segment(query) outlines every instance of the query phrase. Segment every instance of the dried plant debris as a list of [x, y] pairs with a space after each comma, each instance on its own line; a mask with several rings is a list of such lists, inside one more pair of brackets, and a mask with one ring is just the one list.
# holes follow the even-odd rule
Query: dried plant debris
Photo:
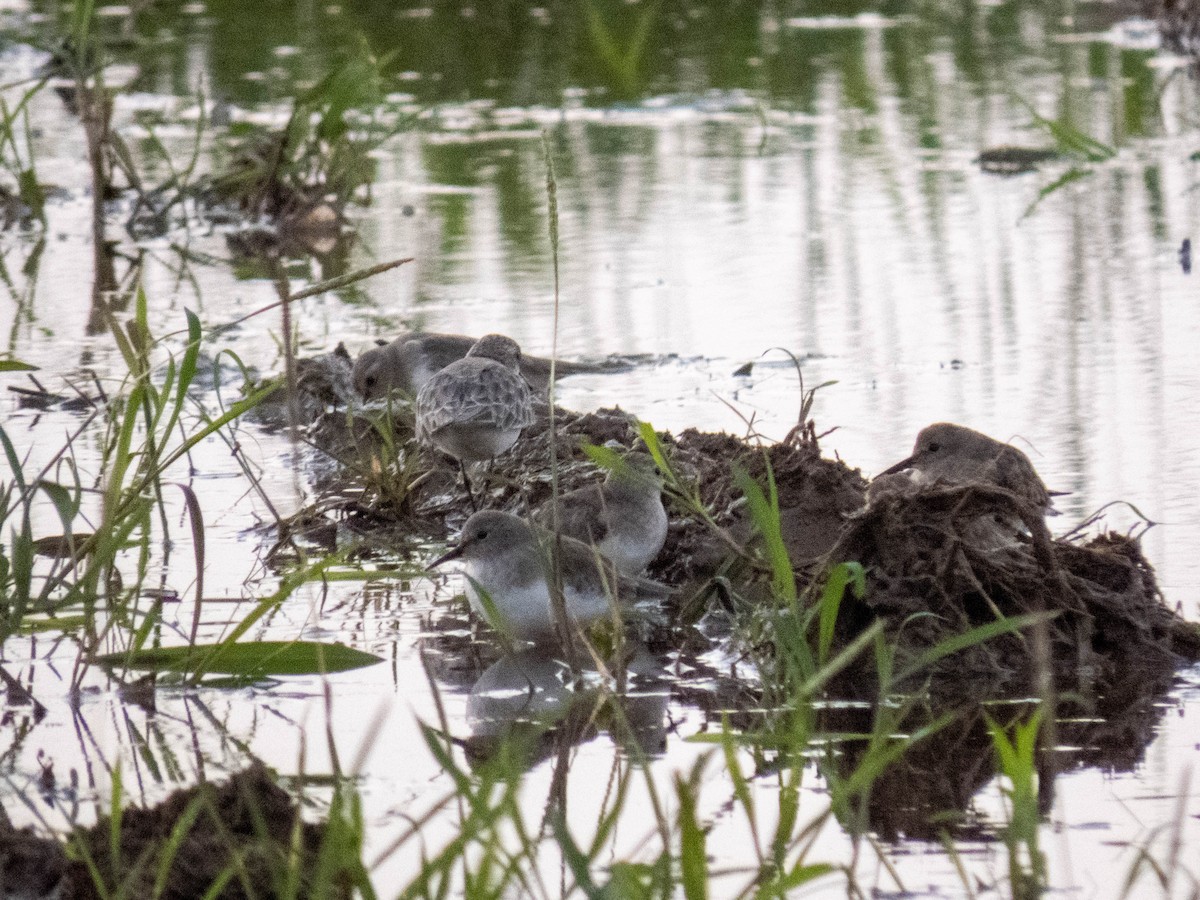
[[[114, 876], [121, 896], [179, 898], [200, 896], [232, 869], [236, 873], [215, 896], [227, 900], [275, 896], [291, 865], [297, 865], [299, 893], [303, 897], [314, 874], [324, 834], [324, 826], [300, 821], [299, 811], [289, 795], [274, 783], [264, 766], [255, 764], [220, 784], [203, 784], [175, 792], [153, 808], [127, 807], [120, 816], [118, 841], [113, 839], [112, 822], [104, 818], [90, 828], [77, 830], [64, 843], [0, 822], [0, 896], [56, 897], [60, 900], [90, 900], [106, 895], [95, 883], [84, 860], [89, 858], [104, 877]], [[173, 829], [188, 816], [195, 816], [178, 846], [174, 846]], [[154, 889], [164, 863], [169, 869], [160, 894]]]

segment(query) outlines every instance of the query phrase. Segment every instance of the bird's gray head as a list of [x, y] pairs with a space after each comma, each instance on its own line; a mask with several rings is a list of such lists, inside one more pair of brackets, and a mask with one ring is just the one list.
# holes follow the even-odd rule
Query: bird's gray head
[[998, 446], [998, 442], [977, 431], [951, 423], [936, 423], [923, 429], [918, 435], [914, 448], [913, 455], [931, 458], [938, 456], [949, 456], [959, 454], [977, 447]]
[[496, 510], [484, 510], [473, 514], [465, 523], [457, 546], [429, 565], [430, 569], [450, 559], [463, 558], [477, 560], [502, 556], [515, 547], [534, 539], [532, 529], [525, 521], [514, 515]]
[[366, 402], [384, 396], [388, 387], [388, 380], [384, 377], [387, 357], [387, 349], [382, 347], [364, 351], [354, 363], [352, 371], [353, 384], [356, 391]]
[[913, 468], [929, 471], [940, 471], [952, 466], [965, 464], [972, 460], [989, 461], [1012, 448], [981, 433], [953, 423], [935, 423], [919, 431], [911, 456], [885, 470], [881, 475], [887, 475]]
[[608, 477], [611, 482], [625, 483], [640, 487], [654, 486], [661, 490], [663, 483], [662, 473], [651, 455], [647, 452], [639, 450], [634, 450], [624, 454], [611, 471]]
[[480, 357], [493, 360], [515, 371], [519, 371], [521, 352], [519, 345], [512, 338], [498, 334], [487, 334], [477, 340], [467, 353], [467, 357]]

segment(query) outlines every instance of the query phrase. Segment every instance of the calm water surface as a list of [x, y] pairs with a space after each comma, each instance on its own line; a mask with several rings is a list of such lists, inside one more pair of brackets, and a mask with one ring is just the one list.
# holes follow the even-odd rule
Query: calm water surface
[[[795, 3], [610, 5], [614, 35], [627, 40], [642, 15], [654, 15], [645, 49], [622, 66], [606, 63], [583, 19], [552, 4], [525, 14], [482, 3], [467, 17], [455, 5], [278, 3], [273, 17], [247, 25], [242, 5], [215, 1], [157, 8], [131, 29], [151, 42], [128, 56], [137, 77], [117, 100], [113, 124], [143, 153], [148, 111], [168, 149], [186, 158], [197, 85], [232, 104], [235, 118], [279, 118], [282, 98], [316, 77], [360, 30], [403, 71], [391, 100], [420, 122], [379, 149], [372, 205], [355, 212], [358, 238], [344, 258], [292, 262], [295, 284], [404, 255], [416, 261], [344, 293], [305, 300], [297, 324], [304, 353], [363, 349], [408, 327], [465, 333], [508, 332], [533, 354], [552, 351], [554, 305], [541, 133], [553, 149], [560, 209], [561, 301], [557, 348], [566, 358], [645, 354], [630, 373], [564, 379], [558, 400], [576, 410], [618, 404], [663, 429], [753, 430], [778, 439], [796, 422], [801, 389], [784, 349], [800, 359], [805, 386], [825, 383], [814, 411], [827, 449], [870, 475], [907, 454], [916, 430], [932, 421], [956, 420], [1026, 447], [1046, 482], [1061, 491], [1062, 531], [1113, 500], [1104, 523], [1123, 531], [1142, 513], [1159, 524], [1144, 539], [1167, 601], [1200, 620], [1200, 386], [1198, 277], [1182, 272], [1177, 249], [1196, 234], [1200, 95], [1179, 61], [1155, 49], [1153, 28], [1120, 20], [1110, 3], [818, 4]], [[171, 788], [242, 766], [247, 749], [283, 773], [330, 771], [322, 730], [329, 718], [343, 765], [359, 754], [372, 857], [451, 788], [414, 726], [438, 716], [420, 656], [429, 655], [452, 731], [465, 737], [480, 729], [476, 665], [464, 658], [458, 582], [417, 579], [303, 591], [268, 621], [259, 637], [335, 639], [384, 656], [386, 664], [330, 678], [330, 706], [317, 679], [290, 679], [266, 690], [159, 692], [155, 715], [126, 703], [97, 672], [76, 709], [67, 694], [74, 651], [42, 640], [11, 640], [2, 657], [50, 710], [44, 721], [5, 722], [2, 805], [15, 822], [67, 823], [70, 798], [38, 796], [39, 753], [63, 784], [77, 772], [80, 820], [93, 818], [118, 763], [136, 800], [155, 801]], [[1085, 754], [1069, 747], [1043, 833], [1055, 888], [1072, 896], [1116, 896], [1140, 844], [1166, 855], [1165, 823], [1181, 822], [1185, 845], [1200, 842], [1200, 787], [1191, 775], [1200, 741], [1200, 670], [1189, 670], [1163, 702], [1152, 743], [1126, 766], [1076, 767]], [[4, 350], [43, 369], [37, 377], [54, 390], [89, 368], [114, 390], [125, 368], [108, 333], [88, 327], [91, 252], [82, 131], [52, 92], [30, 106], [39, 179], [59, 186], [44, 235], [12, 229], [1, 234]], [[212, 327], [276, 300], [273, 286], [256, 267], [233, 260], [223, 231], [204, 226], [120, 249], [139, 260], [156, 335], [181, 328], [186, 307]], [[246, 486], [226, 444], [213, 440], [191, 459], [208, 527], [206, 597], [259, 597], [271, 592], [269, 515]], [[708, 748], [685, 739], [719, 722], [665, 687], [649, 687], [632, 702], [641, 735], [664, 750], [648, 768], [663, 794]], [[1051, 145], [1033, 110], [1115, 147], [1116, 156], [1037, 202], [1074, 163], [1061, 159], [1014, 178], [983, 173], [975, 158], [986, 147]], [[248, 422], [237, 431], [281, 514], [312, 500], [315, 453]], [[709, 848], [734, 891], [751, 876], [748, 825], [727, 809], [728, 779], [714, 762], [704, 772]], [[582, 827], [597, 817], [597, 786], [629, 762], [619, 740], [603, 730], [574, 751], [568, 815]], [[959, 895], [963, 881], [939, 844], [900, 839], [884, 849], [904, 887], [918, 895]], [[82, 421], [74, 412], [28, 410], [6, 399], [3, 426], [35, 471]], [[6, 6], [0, 83], [29, 77], [46, 57], [31, 46], [54, 8]], [[279, 321], [263, 315], [222, 336], [210, 350], [230, 348], [265, 372], [280, 370]], [[181, 504], [170, 498], [175, 535], [161, 562], [162, 584], [191, 597], [193, 571]], [[1004, 885], [1007, 858], [998, 843], [959, 843], [972, 886]], [[535, 822], [555, 769], [545, 760], [530, 771], [525, 792]], [[409, 851], [382, 859], [377, 874], [385, 894], [413, 871]], [[899, 890], [873, 851], [856, 861], [863, 887]], [[848, 837], [828, 826], [812, 859], [850, 861]], [[983, 824], [1004, 819], [997, 784], [972, 800]], [[629, 826], [615, 836], [614, 859], [634, 854], [647, 833]], [[82, 468], [96, 472], [100, 436], [86, 433], [75, 449]], [[211, 604], [205, 621], [213, 634], [245, 611]], [[447, 814], [427, 826], [426, 847], [437, 848], [456, 820]], [[807, 798], [814, 816], [827, 803], [815, 774]], [[127, 11], [114, 8], [104, 24], [120, 30]], [[753, 782], [770, 808], [771, 779]], [[177, 611], [181, 630], [192, 620], [187, 601]]]

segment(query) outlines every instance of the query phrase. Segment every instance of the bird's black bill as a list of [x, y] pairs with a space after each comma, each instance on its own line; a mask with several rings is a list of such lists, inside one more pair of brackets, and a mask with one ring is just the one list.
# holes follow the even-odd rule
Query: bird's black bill
[[432, 569], [448, 561], [459, 558], [464, 553], [464, 547], [460, 545], [453, 548], [429, 564], [427, 568]]
[[916, 458], [915, 456], [910, 456], [879, 473], [876, 477], [898, 473], [912, 467]]

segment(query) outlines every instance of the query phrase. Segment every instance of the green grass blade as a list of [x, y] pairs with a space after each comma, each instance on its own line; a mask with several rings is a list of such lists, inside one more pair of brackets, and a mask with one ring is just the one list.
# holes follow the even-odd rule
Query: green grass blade
[[1046, 198], [1073, 182], [1091, 175], [1093, 170], [1085, 168], [1073, 167], [1053, 182], [1040, 190], [1036, 198], [1027, 208], [1022, 215], [1022, 219], [1028, 218], [1040, 204]]
[[803, 697], [812, 697], [817, 695], [833, 677], [848, 666], [870, 644], [874, 642], [883, 629], [883, 622], [878, 620], [860, 634], [827, 663], [819, 668], [816, 672], [797, 688], [797, 695]]
[[1057, 612], [1049, 611], [1012, 616], [987, 623], [945, 640], [920, 654], [899, 671], [896, 679], [901, 680], [931, 666], [935, 662], [958, 651], [983, 642], [1000, 635], [1017, 632], [1041, 622], [1048, 621], [1056, 616]]
[[73, 491], [60, 484], [43, 480], [38, 482], [38, 487], [51, 499], [65, 531], [69, 532], [73, 521], [78, 514], [81, 506], [82, 492], [78, 487]]
[[837, 564], [830, 572], [819, 605], [820, 610], [818, 628], [818, 664], [823, 665], [827, 660], [832, 643], [839, 610], [846, 588], [851, 587], [856, 598], [861, 599], [865, 594], [866, 588], [865, 571], [861, 565], [855, 561]]
[[684, 778], [676, 772], [675, 779], [676, 793], [679, 801], [680, 855], [681, 884], [685, 900], [707, 900], [707, 858], [704, 832], [697, 818], [697, 780]]
[[161, 897], [165, 889], [172, 865], [183, 842], [195, 821], [207, 799], [202, 792], [196, 794], [188, 804], [173, 826], [167, 840], [163, 845], [158, 862], [152, 897], [156, 900]]
[[767, 558], [773, 574], [773, 585], [778, 596], [791, 604], [798, 598], [793, 570], [782, 536], [777, 495], [772, 474], [769, 465], [767, 469], [770, 496], [761, 487], [743, 468], [735, 466], [733, 470], [735, 483], [746, 497], [752, 519], [764, 541]]
[[119, 884], [124, 871], [121, 859], [121, 827], [123, 812], [122, 801], [123, 797], [122, 770], [119, 761], [112, 771], [110, 798], [109, 846], [111, 872], [115, 884]]
[[232, 404], [225, 413], [207, 422], [203, 428], [191, 435], [177, 448], [161, 461], [155, 469], [155, 476], [166, 471], [169, 467], [182, 458], [197, 445], [222, 428], [258, 405], [268, 396], [281, 387], [282, 381], [274, 381], [255, 390], [246, 397]]
[[256, 678], [269, 676], [318, 674], [351, 670], [381, 662], [380, 657], [344, 645], [305, 641], [254, 641], [234, 644], [223, 643], [161, 648], [152, 648], [102, 655], [96, 660], [104, 665], [139, 670], [166, 672], [189, 672], [202, 658], [205, 672]]
[[26, 489], [26, 482], [24, 476], [23, 468], [15, 449], [5, 429], [0, 424], [0, 444], [3, 448], [14, 482], [17, 486], [19, 492], [24, 493]]

